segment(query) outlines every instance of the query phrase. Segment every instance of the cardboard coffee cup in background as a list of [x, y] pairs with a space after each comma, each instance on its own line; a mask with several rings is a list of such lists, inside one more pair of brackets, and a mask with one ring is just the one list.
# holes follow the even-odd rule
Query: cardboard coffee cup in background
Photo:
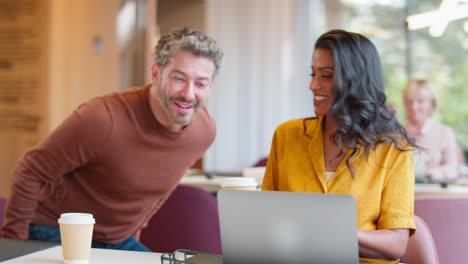
[[255, 178], [259, 186], [261, 186], [263, 182], [264, 175], [265, 173], [266, 167], [246, 167], [248, 168], [244, 168], [242, 172], [242, 176], [247, 177], [251, 177]]
[[63, 250], [64, 264], [84, 264], [89, 263], [89, 259], [91, 246], [92, 237], [95, 220], [92, 214], [82, 213], [63, 213], [58, 221], [60, 228], [61, 241]]
[[248, 190], [253, 191], [257, 190], [258, 183], [257, 182], [255, 178], [251, 177], [231, 177], [229, 178], [225, 178], [222, 180], [221, 187], [222, 189], [241, 190]]

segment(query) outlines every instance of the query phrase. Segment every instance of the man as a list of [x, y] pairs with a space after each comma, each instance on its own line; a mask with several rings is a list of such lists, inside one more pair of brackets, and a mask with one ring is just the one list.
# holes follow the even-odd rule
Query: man
[[118, 249], [148, 251], [146, 247], [137, 241], [139, 233], [172, 192], [187, 169], [204, 154], [215, 138], [215, 123], [204, 107], [205, 101], [211, 90], [214, 77], [219, 69], [223, 55], [213, 39], [193, 29], [183, 28], [161, 37], [156, 47], [155, 63], [152, 67], [152, 84], [95, 98], [83, 104], [52, 133], [24, 156], [15, 170], [2, 234], [7, 238], [59, 241], [60, 237], [57, 220], [62, 212], [83, 212], [92, 213], [96, 220], [92, 246]]

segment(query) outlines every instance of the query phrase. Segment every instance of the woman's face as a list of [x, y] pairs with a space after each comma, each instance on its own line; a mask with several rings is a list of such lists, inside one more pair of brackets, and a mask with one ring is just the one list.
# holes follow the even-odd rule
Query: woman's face
[[334, 88], [335, 84], [334, 77], [335, 67], [332, 54], [330, 50], [326, 49], [321, 49], [319, 48], [314, 51], [312, 59], [312, 63], [311, 67], [312, 71], [312, 78], [310, 82], [309, 88], [312, 92], [314, 96], [314, 102], [315, 114], [318, 116], [323, 116], [327, 115], [330, 111], [332, 107], [334, 100]]
[[422, 94], [420, 90], [416, 89], [406, 94], [404, 102], [405, 108], [409, 122], [413, 124], [419, 125], [423, 125], [426, 120], [430, 117], [433, 111], [434, 107], [432, 100], [427, 98]]

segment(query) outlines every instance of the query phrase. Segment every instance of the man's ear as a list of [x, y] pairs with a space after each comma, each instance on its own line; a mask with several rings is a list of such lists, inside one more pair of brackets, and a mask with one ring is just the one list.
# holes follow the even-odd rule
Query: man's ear
[[151, 67], [151, 71], [152, 81], [156, 83], [160, 77], [160, 69], [159, 64], [158, 66], [155, 62]]

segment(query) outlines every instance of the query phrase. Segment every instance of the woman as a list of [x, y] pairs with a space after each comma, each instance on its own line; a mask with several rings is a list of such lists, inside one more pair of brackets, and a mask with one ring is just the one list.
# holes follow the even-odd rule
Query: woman
[[421, 79], [410, 79], [403, 93], [404, 104], [408, 119], [405, 125], [408, 134], [416, 139], [416, 143], [425, 149], [423, 157], [424, 161], [424, 170], [423, 175], [433, 182], [447, 182], [456, 179], [458, 175], [458, 168], [457, 153], [459, 152], [453, 131], [450, 127], [438, 123], [431, 119], [431, 117], [437, 106], [434, 86], [430, 81]]
[[409, 236], [415, 229], [413, 217], [414, 191], [414, 176], [412, 152], [410, 150], [413, 144], [387, 104], [384, 92], [384, 80], [379, 56], [375, 47], [368, 39], [361, 35], [340, 30], [332, 30], [322, 35], [316, 42], [312, 60], [312, 77], [309, 88], [314, 95], [314, 105], [316, 117], [288, 121], [277, 128], [273, 140], [262, 187], [263, 190], [331, 193], [355, 195], [357, 201], [359, 254], [361, 258], [361, 263], [398, 263], [398, 258], [404, 254]]

